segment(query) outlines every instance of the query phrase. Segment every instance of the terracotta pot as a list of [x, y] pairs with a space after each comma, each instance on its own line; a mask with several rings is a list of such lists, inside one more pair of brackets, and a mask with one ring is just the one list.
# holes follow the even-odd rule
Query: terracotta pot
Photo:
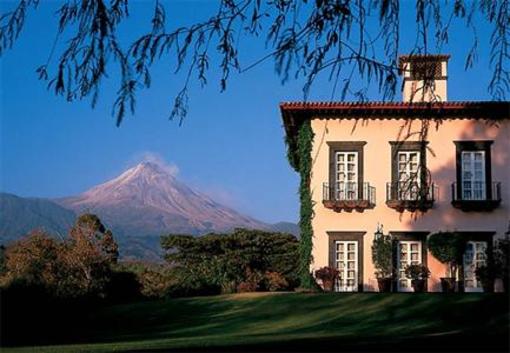
[[390, 278], [378, 278], [377, 280], [378, 284], [379, 292], [391, 292], [392, 279]]
[[425, 292], [425, 285], [426, 281], [423, 279], [418, 279], [416, 280], [412, 280], [411, 282], [414, 292], [420, 293]]
[[323, 288], [324, 291], [327, 292], [332, 292], [334, 288], [334, 281], [328, 280], [322, 280]]
[[445, 293], [451, 293], [455, 292], [455, 287], [456, 279], [453, 277], [447, 277], [443, 278], [440, 278], [441, 282], [442, 292]]

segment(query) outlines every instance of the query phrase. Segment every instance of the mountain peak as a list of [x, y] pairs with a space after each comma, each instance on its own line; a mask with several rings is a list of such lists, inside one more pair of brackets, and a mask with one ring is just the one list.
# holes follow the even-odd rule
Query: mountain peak
[[[127, 170], [117, 177], [94, 187], [80, 195], [62, 200], [64, 205], [78, 212], [85, 210], [96, 213], [109, 224], [118, 226], [116, 228], [129, 228], [129, 233], [134, 232], [145, 234], [163, 234], [170, 231], [179, 232], [199, 233], [231, 229], [236, 227], [259, 228], [266, 228], [265, 224], [249, 217], [243, 215], [227, 207], [216, 202], [209, 197], [192, 189], [175, 177], [176, 168], [164, 163], [160, 163], [156, 161], [144, 161]], [[149, 225], [140, 230], [139, 224]]]
[[151, 174], [165, 174], [171, 176], [175, 176], [175, 170], [172, 169], [172, 167], [159, 162], [149, 161], [144, 161], [131, 168], [127, 170], [124, 174], [130, 172], [134, 173]]
[[162, 164], [162, 163], [151, 161], [144, 161], [135, 166], [136, 169], [153, 170], [161, 170], [165, 169], [165, 165]]

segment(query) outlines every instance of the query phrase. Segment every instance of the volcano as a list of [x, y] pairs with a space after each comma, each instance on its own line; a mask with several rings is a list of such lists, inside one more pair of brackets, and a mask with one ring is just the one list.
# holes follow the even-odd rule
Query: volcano
[[228, 231], [238, 227], [257, 229], [269, 229], [269, 225], [239, 213], [232, 209], [215, 201], [207, 195], [193, 189], [177, 179], [172, 171], [164, 165], [153, 162], [143, 162], [127, 170], [116, 178], [94, 187], [79, 195], [55, 200], [56, 202], [78, 214], [86, 212], [97, 214], [105, 224], [121, 236], [151, 236], [171, 233], [190, 234], [201, 234], [212, 232]]

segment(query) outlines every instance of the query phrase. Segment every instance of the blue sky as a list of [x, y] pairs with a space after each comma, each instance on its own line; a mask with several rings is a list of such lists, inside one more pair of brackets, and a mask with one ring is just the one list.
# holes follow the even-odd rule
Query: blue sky
[[[76, 194], [113, 177], [147, 156], [156, 156], [179, 169], [178, 177], [185, 182], [209, 194], [218, 200], [247, 214], [267, 222], [297, 221], [299, 208], [297, 192], [298, 176], [288, 165], [283, 138], [284, 134], [278, 107], [279, 101], [302, 100], [302, 81], [292, 81], [282, 85], [275, 74], [272, 62], [266, 62], [241, 75], [233, 74], [226, 92], [221, 93], [213, 73], [206, 88], [192, 87], [190, 94], [190, 111], [182, 126], [168, 119], [173, 97], [181, 87], [183, 75], [173, 75], [173, 66], [166, 60], [157, 64], [153, 72], [153, 87], [138, 96], [136, 115], [127, 117], [119, 128], [110, 112], [116, 82], [106, 82], [98, 105], [93, 110], [88, 101], [70, 103], [46, 90], [46, 84], [38, 80], [34, 69], [45, 62], [55, 35], [56, 23], [52, 16], [59, 3], [43, 1], [37, 11], [30, 14], [26, 27], [15, 46], [0, 59], [0, 190], [24, 196], [57, 197]], [[479, 22], [479, 60], [473, 69], [464, 72], [464, 60], [472, 40], [471, 35], [463, 26], [453, 25], [449, 43], [441, 52], [451, 53], [448, 89], [449, 100], [489, 100], [487, 85], [489, 81], [488, 49], [489, 27]], [[167, 29], [208, 17], [216, 8], [216, 1], [169, 1], [167, 5]], [[148, 28], [152, 1], [139, 2], [132, 7], [132, 17], [125, 26], [123, 35], [130, 38]], [[414, 44], [415, 22], [412, 1], [403, 1], [401, 41], [402, 54]], [[242, 45], [241, 65], [246, 66], [265, 55], [263, 41]], [[310, 100], [328, 100], [331, 94], [331, 84], [320, 79], [311, 91]], [[370, 99], [377, 100], [382, 98], [371, 88]], [[13, 3], [2, 2], [0, 8], [2, 13]]]

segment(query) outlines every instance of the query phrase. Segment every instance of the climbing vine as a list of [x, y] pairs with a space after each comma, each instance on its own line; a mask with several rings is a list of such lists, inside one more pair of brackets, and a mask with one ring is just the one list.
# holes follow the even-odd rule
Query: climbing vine
[[289, 153], [289, 161], [300, 174], [300, 186], [299, 190], [300, 198], [300, 243], [299, 247], [300, 259], [300, 264], [299, 269], [300, 273], [301, 285], [304, 288], [311, 288], [315, 285], [310, 273], [310, 264], [312, 260], [312, 243], [313, 231], [312, 227], [313, 209], [313, 205], [310, 184], [310, 180], [312, 164], [312, 159], [311, 155], [312, 149], [312, 143], [314, 135], [311, 126], [311, 122], [308, 120], [302, 124], [299, 130], [297, 142], [297, 155], [294, 153]]

